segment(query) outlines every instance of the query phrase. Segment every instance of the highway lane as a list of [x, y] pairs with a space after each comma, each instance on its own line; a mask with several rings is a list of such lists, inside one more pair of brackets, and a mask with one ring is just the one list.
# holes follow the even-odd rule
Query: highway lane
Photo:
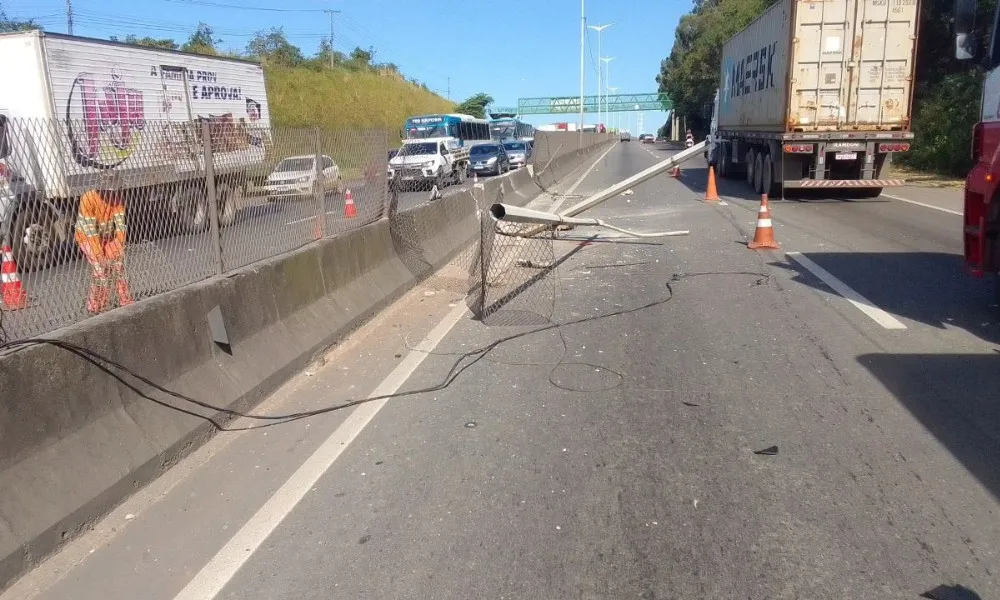
[[[249, 599], [370, 598], [912, 598], [939, 585], [962, 584], [985, 598], [999, 596], [1000, 416], [994, 392], [1000, 385], [1000, 326], [985, 283], [960, 274], [960, 239], [951, 215], [900, 201], [776, 202], [772, 208], [782, 251], [753, 253], [744, 247], [756, 219], [753, 202], [728, 193], [723, 205], [704, 205], [693, 167], [678, 180], [660, 176], [590, 214], [642, 231], [689, 228], [692, 236], [654, 242], [574, 229], [551, 247], [561, 266], [541, 281], [553, 283], [552, 302], [523, 303], [506, 328], [451, 315], [463, 300], [432, 279], [268, 401], [260, 411], [286, 412], [338, 402], [389, 387], [430, 391], [393, 399], [360, 428], [340, 412], [261, 431], [221, 435], [1, 598], [188, 598], [192, 591], [219, 590], [213, 597]], [[588, 173], [572, 194], [587, 194], [652, 164], [656, 158], [636, 144], [621, 144]], [[804, 255], [906, 326], [890, 330], [836, 293], [787, 252]], [[510, 337], [441, 388], [460, 355]], [[290, 477], [300, 466], [331, 455], [324, 441], [337, 449], [314, 481]], [[559, 195], [539, 199], [540, 208], [561, 202]], [[569, 194], [571, 180], [554, 191]], [[754, 454], [773, 445], [777, 454]]]
[[[215, 275], [220, 271], [210, 230], [196, 234], [164, 235], [166, 229], [174, 225], [161, 216], [132, 217], [133, 234], [127, 254], [127, 270], [133, 295], [138, 301]], [[311, 199], [283, 199], [269, 202], [265, 196], [252, 196], [238, 209], [234, 224], [221, 230], [221, 271], [227, 272], [300, 247], [316, 239], [317, 203]], [[4, 314], [4, 329], [10, 338], [28, 337], [77, 322], [87, 317], [85, 302], [89, 280], [89, 266], [74, 253], [74, 258], [45, 270], [21, 273], [22, 282], [30, 297], [30, 308]], [[386, 193], [384, 188], [368, 186], [364, 180], [346, 181], [346, 188], [351, 190], [357, 213], [357, 217], [345, 218], [345, 204], [343, 195], [329, 193], [325, 200], [325, 235], [336, 235], [372, 221], [382, 214]], [[420, 190], [399, 194], [398, 211], [412, 210], [430, 201], [430, 192]], [[470, 187], [471, 180], [465, 184], [446, 186], [441, 196], [452, 195]]]

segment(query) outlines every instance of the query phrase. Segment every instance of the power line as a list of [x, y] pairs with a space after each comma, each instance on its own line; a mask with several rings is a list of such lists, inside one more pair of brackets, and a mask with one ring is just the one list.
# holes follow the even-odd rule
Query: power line
[[299, 12], [312, 13], [329, 12], [325, 9], [307, 9], [285, 8], [260, 7], [236, 5], [214, 2], [207, 0], [165, 0], [165, 1], [177, 3], [219, 8], [254, 11], [277, 12]]

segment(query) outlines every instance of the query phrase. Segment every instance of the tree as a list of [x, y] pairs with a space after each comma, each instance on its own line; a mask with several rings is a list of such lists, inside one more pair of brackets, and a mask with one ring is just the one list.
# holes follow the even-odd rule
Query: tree
[[43, 29], [32, 20], [25, 20], [9, 19], [1, 5], [0, 6], [0, 33], [7, 32], [38, 30]]
[[179, 49], [179, 45], [174, 40], [165, 38], [159, 39], [148, 37], [139, 38], [132, 34], [128, 34], [124, 39], [120, 40], [115, 35], [109, 38], [111, 41], [120, 42], [132, 45], [153, 48], [173, 50]]
[[675, 40], [670, 56], [662, 61], [660, 71], [656, 78], [660, 91], [669, 98], [678, 114], [687, 117], [688, 127], [696, 131], [706, 131], [710, 116], [710, 110], [719, 81], [722, 45], [732, 36], [752, 21], [777, 0], [697, 0], [692, 12], [682, 17], [675, 31]]
[[247, 54], [259, 60], [264, 64], [294, 66], [302, 64], [305, 59], [300, 49], [289, 42], [283, 32], [282, 27], [274, 27], [267, 31], [257, 32], [246, 47]]
[[371, 46], [367, 51], [359, 47], [356, 47], [350, 54], [346, 62], [347, 68], [354, 70], [362, 70], [371, 68], [375, 53]]
[[217, 45], [223, 40], [215, 38], [213, 28], [201, 21], [195, 31], [185, 43], [180, 47], [183, 51], [209, 55], [218, 55]]
[[494, 103], [493, 97], [485, 93], [477, 93], [462, 102], [456, 109], [457, 113], [466, 114], [480, 118], [485, 118], [486, 112], [486, 108], [490, 105]]

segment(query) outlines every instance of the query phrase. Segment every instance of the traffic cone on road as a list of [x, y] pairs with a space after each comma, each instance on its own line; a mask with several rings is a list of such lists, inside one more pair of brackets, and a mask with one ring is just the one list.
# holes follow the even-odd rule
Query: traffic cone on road
[[779, 244], [775, 241], [767, 194], [762, 194], [755, 231], [754, 238], [748, 245], [748, 249], [780, 249]]
[[681, 171], [679, 165], [675, 165], [672, 171], [671, 176], [674, 178], [680, 178], [681, 176]]
[[704, 202], [719, 202], [720, 198], [717, 191], [716, 181], [714, 167], [710, 165], [708, 173], [708, 180]]
[[348, 189], [347, 189], [344, 196], [345, 204], [344, 218], [355, 218], [357, 215], [356, 207], [353, 198], [352, 192]]
[[17, 266], [12, 253], [11, 248], [7, 245], [2, 246], [2, 264], [0, 264], [0, 297], [5, 308], [9, 310], [15, 310], [27, 308], [28, 304], [27, 294], [23, 288], [17, 270]]
[[314, 240], [320, 240], [323, 236], [322, 225], [320, 217], [314, 217], [314, 226], [312, 232], [312, 236]]

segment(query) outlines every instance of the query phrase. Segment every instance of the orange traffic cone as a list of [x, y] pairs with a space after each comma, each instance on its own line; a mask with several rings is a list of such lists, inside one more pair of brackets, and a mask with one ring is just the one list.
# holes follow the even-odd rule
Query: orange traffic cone
[[23, 288], [17, 270], [17, 266], [12, 253], [11, 248], [7, 245], [2, 246], [2, 264], [0, 264], [0, 295], [5, 306], [8, 310], [15, 310], [27, 308], [28, 304], [27, 294]]
[[312, 236], [315, 241], [323, 237], [322, 224], [319, 217], [314, 217], [314, 226], [312, 232]]
[[354, 218], [357, 216], [356, 207], [353, 198], [352, 192], [348, 189], [347, 189], [344, 197], [345, 201], [345, 205], [344, 218]]
[[714, 167], [710, 165], [709, 167], [707, 187], [704, 202], [719, 202], [720, 198], [717, 191], [716, 181]]
[[758, 210], [758, 217], [755, 231], [754, 238], [748, 245], [748, 249], [779, 249], [780, 247], [776, 241], [774, 235], [769, 207], [767, 194], [762, 194], [760, 206]]
[[674, 178], [680, 178], [681, 174], [681, 171], [679, 165], [675, 165], [675, 166], [672, 171], [671, 176]]

